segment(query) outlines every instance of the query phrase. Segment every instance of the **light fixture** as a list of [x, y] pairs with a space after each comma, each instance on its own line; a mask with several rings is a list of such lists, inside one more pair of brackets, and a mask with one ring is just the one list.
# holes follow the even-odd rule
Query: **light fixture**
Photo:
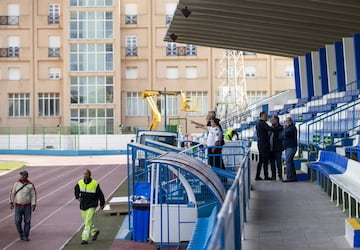
[[181, 11], [184, 17], [187, 18], [191, 15], [191, 12], [187, 7], [186, 5]]
[[173, 33], [170, 35], [171, 40], [174, 42], [177, 40], [178, 36]]

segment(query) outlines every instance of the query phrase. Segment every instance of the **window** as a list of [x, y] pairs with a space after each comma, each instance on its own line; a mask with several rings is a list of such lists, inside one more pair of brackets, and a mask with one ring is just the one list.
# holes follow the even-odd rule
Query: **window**
[[128, 79], [137, 79], [138, 77], [138, 68], [136, 67], [126, 67], [125, 78]]
[[148, 114], [148, 107], [147, 102], [146, 100], [141, 98], [141, 92], [127, 92], [126, 99], [126, 116], [147, 116]]
[[70, 39], [109, 39], [113, 38], [113, 13], [110, 11], [70, 11]]
[[113, 0], [70, 0], [70, 6], [104, 6], [112, 6], [113, 4]]
[[38, 112], [40, 117], [46, 117], [59, 116], [60, 114], [60, 97], [59, 93], [39, 93], [38, 96]]
[[58, 36], [49, 36], [48, 41], [49, 46], [48, 55], [50, 57], [59, 57], [60, 55], [60, 37]]
[[208, 110], [208, 94], [207, 92], [197, 91], [188, 91], [187, 93], [186, 91], [186, 96], [190, 102], [188, 103], [190, 107], [190, 109], [198, 111], [199, 112], [188, 112], [187, 115], [190, 116], [204, 116], [207, 114]]
[[196, 79], [197, 77], [197, 67], [195, 66], [189, 66], [185, 67], [185, 78], [188, 79]]
[[[179, 114], [179, 98], [178, 96], [168, 95], [161, 95], [161, 99], [160, 97], [161, 103], [161, 107], [160, 111], [162, 115], [165, 115], [165, 111], [167, 116], [178, 116]], [[166, 110], [165, 107], [165, 100], [166, 102]], [[166, 97], [166, 101], [165, 99]]]
[[177, 5], [176, 3], [167, 3], [166, 6], [166, 24], [170, 24], [171, 22], [176, 9]]
[[12, 36], [8, 37], [8, 57], [19, 57], [19, 52], [20, 42], [19, 37], [15, 36]]
[[19, 4], [8, 4], [8, 25], [18, 25], [19, 23]]
[[12, 81], [19, 80], [20, 80], [20, 69], [18, 68], [9, 68], [8, 71], [8, 80]]
[[285, 77], [294, 77], [294, 67], [292, 66], [286, 66], [285, 69]]
[[70, 109], [71, 117], [71, 134], [114, 134], [114, 113], [113, 109]]
[[185, 48], [185, 55], [188, 56], [196, 56], [197, 54], [197, 47], [195, 45], [187, 44]]
[[70, 44], [70, 71], [75, 72], [105, 72], [113, 70], [113, 48], [112, 44], [92, 43], [88, 44], [84, 43], [78, 44]]
[[179, 78], [178, 67], [174, 67], [170, 66], [171, 67], [167, 67], [167, 79], [177, 79]]
[[137, 4], [131, 3], [125, 5], [125, 24], [137, 24]]
[[137, 37], [133, 35], [131, 36], [126, 36], [126, 42], [125, 40], [126, 48], [126, 56], [137, 56]]
[[59, 68], [49, 68], [49, 79], [52, 80], [57, 80], [61, 79], [61, 69]]
[[30, 94], [26, 93], [10, 93], [8, 96], [8, 102], [9, 108], [8, 113], [9, 117], [26, 117], [30, 116]]
[[267, 92], [265, 91], [247, 91], [247, 93], [248, 105], [249, 105], [260, 102], [261, 101], [266, 98], [267, 98]]
[[245, 74], [246, 78], [255, 78], [256, 76], [256, 68], [253, 66], [247, 66], [249, 67], [245, 67]]
[[70, 79], [71, 97], [70, 102], [73, 104], [102, 104], [113, 103], [114, 87], [113, 80], [113, 76], [79, 76], [77, 77], [71, 77]]
[[169, 42], [167, 43], [166, 52], [166, 56], [177, 56], [177, 44], [173, 42]]
[[60, 5], [56, 3], [51, 3], [49, 4], [48, 5], [48, 24], [59, 24], [60, 9]]

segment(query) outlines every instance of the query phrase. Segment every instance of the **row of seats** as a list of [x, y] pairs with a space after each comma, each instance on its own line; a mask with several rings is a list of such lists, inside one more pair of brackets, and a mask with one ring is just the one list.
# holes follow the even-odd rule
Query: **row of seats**
[[348, 158], [347, 158], [336, 153], [331, 151], [326, 151], [320, 150], [317, 160], [313, 162], [309, 162], [307, 165], [309, 169], [310, 179], [312, 181], [314, 180], [313, 176], [313, 172], [317, 173], [316, 174], [316, 180], [317, 184], [324, 187], [326, 192], [327, 191], [329, 180], [330, 182], [330, 174], [341, 174], [345, 172], [347, 166]]
[[340, 190], [342, 190], [341, 195], [341, 199], [343, 202], [343, 211], [345, 211], [346, 203], [345, 199], [347, 193], [347, 202], [349, 210], [349, 218], [352, 214], [352, 199], [354, 199], [356, 203], [356, 218], [360, 217], [359, 216], [360, 190], [360, 163], [331, 151], [319, 151], [318, 159], [315, 161], [307, 163], [308, 171], [311, 181], [313, 181], [313, 172], [316, 172], [316, 183], [328, 191], [329, 182], [331, 185], [331, 200], [332, 202], [336, 196], [337, 202], [337, 206], [339, 206], [340, 200]]
[[331, 199], [333, 202], [335, 192], [334, 191], [336, 186], [336, 192], [337, 204], [339, 207], [339, 193], [340, 193], [339, 189], [343, 190], [342, 191], [343, 211], [345, 211], [345, 192], [348, 198], [349, 218], [352, 214], [352, 197], [356, 203], [356, 218], [359, 218], [359, 209], [358, 205], [360, 201], [360, 163], [356, 161], [349, 159], [346, 170], [343, 174], [334, 174], [330, 175], [330, 180], [332, 184], [331, 195]]

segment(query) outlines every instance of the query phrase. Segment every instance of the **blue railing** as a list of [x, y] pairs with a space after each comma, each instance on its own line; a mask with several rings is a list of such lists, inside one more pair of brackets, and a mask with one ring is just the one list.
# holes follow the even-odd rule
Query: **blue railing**
[[[241, 146], [241, 142], [232, 142], [227, 145], [223, 146], [223, 152], [222, 157], [228, 168], [228, 172], [234, 173], [234, 178], [231, 178], [232, 184], [224, 203], [223, 207], [220, 211], [218, 218], [220, 218], [219, 223], [223, 220], [226, 220], [226, 226], [232, 220], [232, 224], [238, 233], [243, 231], [243, 224], [246, 220], [246, 213], [247, 203], [250, 197], [250, 164], [248, 151], [245, 147]], [[139, 180], [149, 182], [151, 178], [149, 178], [151, 173], [150, 169], [147, 165], [146, 161], [150, 160], [165, 153], [167, 151], [171, 151], [176, 153], [181, 150], [161, 143], [149, 140], [143, 145], [135, 143], [128, 144], [128, 171], [129, 175], [128, 189], [130, 193], [134, 188], [134, 183]], [[186, 154], [199, 159], [206, 163], [207, 162], [206, 155], [207, 150], [205, 146], [201, 144], [197, 144], [189, 147], [180, 153]], [[209, 199], [202, 195], [202, 190], [198, 195], [195, 187], [194, 192], [197, 201], [199, 198], [201, 202], [197, 204], [200, 213], [205, 212], [210, 203], [207, 202], [203, 203], [201, 199], [205, 199], [209, 201]], [[237, 234], [231, 234], [230, 232], [226, 234], [227, 242], [230, 235], [235, 236], [227, 243], [229, 247], [231, 242], [237, 246], [241, 246]], [[187, 181], [191, 186], [195, 185], [193, 176], [190, 173], [182, 175], [191, 178]], [[221, 227], [218, 229], [218, 224], [215, 229], [224, 233], [229, 229]], [[171, 199], [170, 195], [177, 194], [179, 191], [171, 193], [169, 189], [167, 194]], [[160, 246], [168, 246], [169, 244], [161, 240]], [[132, 231], [130, 219], [129, 215], [129, 230]], [[229, 211], [236, 206], [237, 212]], [[128, 210], [130, 211], [130, 199]], [[235, 249], [241, 249], [237, 247]]]
[[242, 249], [242, 242], [244, 234], [244, 224], [247, 219], [247, 213], [248, 201], [250, 198], [250, 166], [249, 151], [246, 156], [242, 161], [234, 182], [228, 191], [224, 202], [217, 216], [217, 222], [214, 229], [207, 249], [209, 250], [222, 249]]
[[321, 148], [329, 145], [333, 145], [341, 143], [348, 138], [354, 135], [357, 131], [359, 127], [358, 123], [360, 116], [360, 100], [358, 99], [347, 103], [335, 108], [331, 111], [327, 112], [315, 117], [308, 121], [300, 123], [299, 126], [298, 136], [300, 144], [308, 146], [310, 145], [314, 147]]

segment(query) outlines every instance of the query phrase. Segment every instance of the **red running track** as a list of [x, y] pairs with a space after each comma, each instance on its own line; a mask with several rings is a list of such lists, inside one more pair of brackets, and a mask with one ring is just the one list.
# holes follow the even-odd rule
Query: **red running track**
[[102, 190], [107, 200], [127, 177], [127, 169], [126, 165], [115, 164], [111, 165], [93, 165], [67, 166], [55, 166], [39, 167], [33, 166], [25, 168], [29, 173], [29, 180], [35, 184], [38, 197], [37, 209], [33, 212], [32, 217], [30, 237], [30, 242], [25, 242], [20, 240], [14, 222], [14, 210], [10, 210], [8, 203], [10, 190], [15, 181], [20, 177], [19, 174], [20, 170], [11, 172], [0, 177], [0, 249], [24, 249], [28, 250], [49, 249], [61, 249], [74, 235], [79, 230], [83, 223], [81, 217], [78, 201], [74, 200], [74, 187], [78, 180], [82, 178], [84, 169], [89, 168], [92, 172], [93, 178], [99, 181]]

